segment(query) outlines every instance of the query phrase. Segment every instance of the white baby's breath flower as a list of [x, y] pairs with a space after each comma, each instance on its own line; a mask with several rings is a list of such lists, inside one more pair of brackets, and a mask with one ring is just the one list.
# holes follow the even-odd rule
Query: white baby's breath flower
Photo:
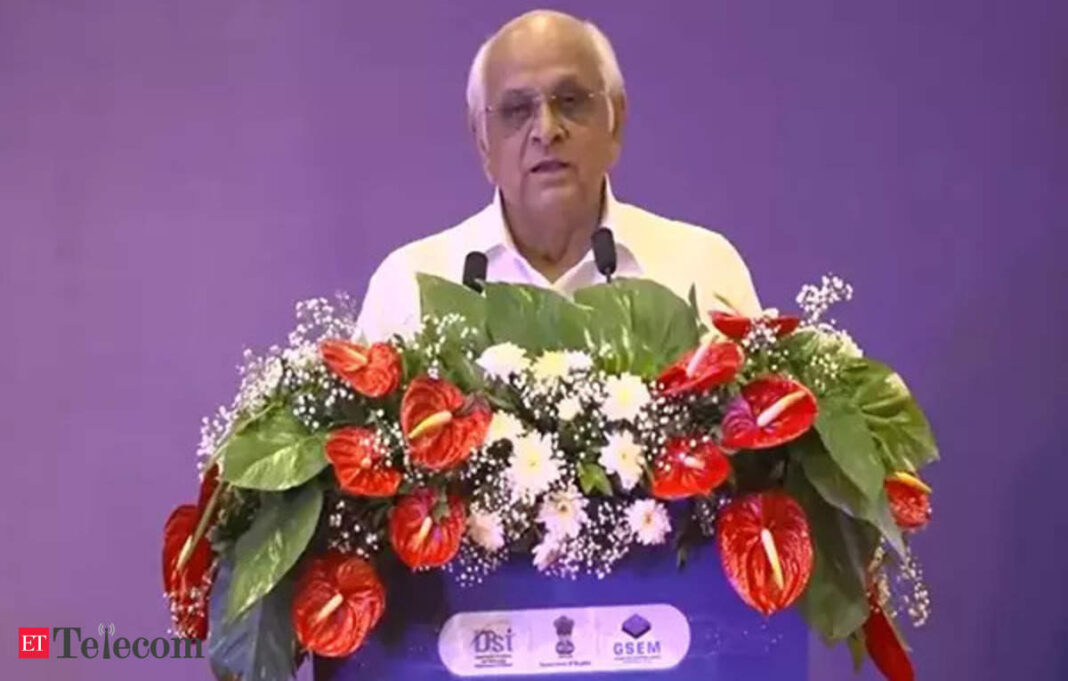
[[549, 494], [543, 502], [538, 514], [538, 521], [544, 524], [549, 534], [565, 537], [574, 537], [578, 535], [583, 525], [588, 519], [586, 511], [587, 500], [576, 488], [572, 487], [566, 490]]
[[608, 472], [618, 475], [622, 488], [628, 491], [634, 487], [641, 478], [643, 467], [643, 454], [641, 446], [636, 442], [630, 432], [629, 431], [609, 433], [607, 443], [600, 453], [599, 462]]
[[568, 422], [575, 418], [582, 410], [582, 405], [579, 399], [573, 396], [569, 396], [560, 401], [557, 406], [557, 414], [559, 419], [563, 421]]
[[553, 456], [552, 444], [548, 435], [532, 433], [517, 437], [513, 442], [513, 450], [507, 475], [514, 494], [519, 497], [529, 497], [545, 491], [560, 475], [559, 462]]
[[321, 361], [320, 351], [317, 344], [308, 342], [304, 342], [292, 347], [286, 348], [282, 353], [282, 360], [291, 368], [298, 371], [308, 369], [314, 366]]
[[504, 533], [500, 515], [496, 513], [488, 513], [476, 510], [471, 513], [468, 519], [468, 534], [475, 543], [491, 553], [499, 550], [504, 547]]
[[494, 411], [487, 432], [485, 443], [489, 445], [501, 440], [505, 440], [514, 441], [521, 436], [524, 431], [523, 423], [510, 412]]
[[646, 385], [639, 377], [631, 374], [624, 374], [611, 377], [604, 383], [607, 396], [602, 407], [603, 412], [608, 419], [613, 421], [622, 420], [632, 420], [636, 418], [644, 407], [651, 402], [652, 398]]
[[565, 353], [568, 369], [572, 372], [576, 372], [587, 371], [591, 369], [593, 365], [592, 358], [586, 352], [580, 351], [568, 351]]
[[839, 334], [840, 347], [841, 351], [846, 357], [858, 359], [863, 357], [863, 351], [848, 332], [841, 330]]
[[532, 368], [535, 378], [542, 381], [551, 381], [565, 378], [569, 372], [570, 368], [567, 353], [560, 351], [546, 351], [539, 356], [534, 362]]
[[663, 544], [670, 530], [670, 518], [665, 507], [657, 501], [650, 499], [643, 499], [634, 502], [627, 510], [627, 518], [629, 526], [634, 533], [638, 542], [645, 545]]
[[282, 361], [276, 357], [269, 357], [260, 362], [256, 362], [248, 372], [244, 374], [236, 403], [237, 409], [250, 412], [259, 410], [275, 393], [283, 377], [284, 370]]
[[522, 373], [530, 366], [530, 362], [526, 355], [526, 351], [513, 343], [507, 342], [491, 346], [484, 350], [476, 362], [489, 378], [507, 379], [510, 375]]
[[543, 537], [542, 541], [533, 548], [533, 565], [540, 571], [544, 571], [554, 563], [560, 554], [561, 546], [561, 538], [550, 533]]

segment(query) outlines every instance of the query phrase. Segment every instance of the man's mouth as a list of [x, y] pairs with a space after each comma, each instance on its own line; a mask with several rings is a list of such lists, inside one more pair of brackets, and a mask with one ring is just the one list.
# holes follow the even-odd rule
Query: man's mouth
[[570, 167], [570, 164], [565, 162], [553, 159], [549, 159], [540, 162], [531, 167], [530, 172], [533, 173], [550, 173], [562, 171]]

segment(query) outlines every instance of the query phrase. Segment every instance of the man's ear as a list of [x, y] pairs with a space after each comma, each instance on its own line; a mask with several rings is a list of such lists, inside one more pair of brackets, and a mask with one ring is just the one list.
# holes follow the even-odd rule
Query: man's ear
[[490, 184], [495, 184], [492, 176], [488, 143], [481, 130], [482, 126], [481, 122], [475, 114], [468, 117], [469, 129], [475, 141], [480, 160], [484, 174]]
[[611, 97], [609, 103], [613, 108], [613, 127], [610, 132], [612, 140], [612, 155], [610, 166], [614, 166], [618, 160], [622, 150], [623, 135], [623, 131], [627, 118], [627, 102], [625, 94], [621, 93]]
[[617, 145], [621, 145], [623, 131], [627, 118], [627, 101], [625, 93], [620, 93], [611, 97], [610, 104], [614, 107], [613, 126], [612, 135], [613, 139]]

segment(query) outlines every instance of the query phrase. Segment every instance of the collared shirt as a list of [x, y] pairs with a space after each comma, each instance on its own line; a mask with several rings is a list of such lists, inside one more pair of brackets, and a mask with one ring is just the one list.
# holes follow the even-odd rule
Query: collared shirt
[[[394, 334], [409, 335], [418, 328], [420, 320], [418, 291], [415, 274], [422, 272], [460, 281], [466, 255], [475, 250], [487, 254], [487, 281], [530, 284], [552, 289], [568, 297], [577, 289], [603, 282], [590, 248], [578, 263], [551, 283], [518, 252], [506, 223], [499, 191], [495, 191], [493, 200], [486, 208], [454, 227], [406, 245], [389, 254], [371, 277], [357, 324], [367, 341], [383, 340]], [[606, 180], [601, 225], [612, 230], [617, 249], [616, 277], [640, 277], [654, 279], [685, 299], [691, 286], [695, 287], [700, 310], [733, 309], [752, 317], [761, 310], [748, 268], [732, 244], [720, 234], [704, 228], [660, 217], [643, 209], [616, 200]]]

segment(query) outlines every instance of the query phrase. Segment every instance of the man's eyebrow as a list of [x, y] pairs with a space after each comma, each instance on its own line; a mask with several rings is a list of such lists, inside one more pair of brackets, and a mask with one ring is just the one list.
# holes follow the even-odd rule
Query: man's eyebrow
[[562, 87], [585, 87], [577, 75], [573, 74], [567, 74], [556, 80], [553, 84], [553, 90]]
[[[551, 85], [547, 90], [551, 92], [564, 87], [575, 87], [584, 88], [588, 87], [582, 81], [576, 74], [565, 74], [553, 81]], [[511, 96], [537, 94], [538, 90], [535, 88], [527, 86], [512, 86], [501, 91], [500, 96], [502, 98]]]
[[534, 94], [537, 91], [529, 87], [520, 87], [516, 86], [505, 89], [499, 94], [502, 98], [510, 96]]

